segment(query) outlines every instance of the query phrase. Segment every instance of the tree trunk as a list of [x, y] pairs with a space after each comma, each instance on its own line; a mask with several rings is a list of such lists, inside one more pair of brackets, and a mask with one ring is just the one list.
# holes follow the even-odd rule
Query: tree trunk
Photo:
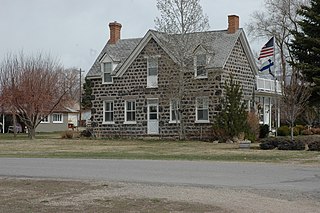
[[290, 133], [291, 137], [291, 142], [293, 142], [293, 141], [294, 137], [293, 139], [294, 135], [294, 133], [293, 135], [294, 131], [293, 124], [292, 123], [290, 124], [291, 130], [291, 135]]
[[13, 113], [13, 128], [14, 138], [18, 137], [17, 136], [17, 127], [16, 129], [17, 125], [17, 120], [16, 115], [17, 114]]
[[28, 127], [28, 135], [29, 139], [33, 140], [34, 138], [35, 140], [35, 128], [31, 127]]

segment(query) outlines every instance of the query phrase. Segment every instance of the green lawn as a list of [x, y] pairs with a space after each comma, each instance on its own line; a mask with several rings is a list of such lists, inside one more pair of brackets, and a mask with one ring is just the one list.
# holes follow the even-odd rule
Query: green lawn
[[201, 160], [224, 161], [261, 162], [302, 163], [320, 164], [320, 152], [298, 151], [260, 150], [258, 143], [252, 144], [250, 150], [239, 149], [237, 144], [216, 144], [207, 142], [193, 141], [178, 141], [126, 139], [102, 140], [78, 139], [61, 139], [58, 133], [52, 134], [43, 134], [37, 135], [37, 140], [29, 140], [26, 135], [20, 134], [15, 140], [11, 134], [0, 134], [0, 157], [61, 158], [92, 158], [97, 159], [101, 158], [106, 159], [153, 159], [176, 160]]

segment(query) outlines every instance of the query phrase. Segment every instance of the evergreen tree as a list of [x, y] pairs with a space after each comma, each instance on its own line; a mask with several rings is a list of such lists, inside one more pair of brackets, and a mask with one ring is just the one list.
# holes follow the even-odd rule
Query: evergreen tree
[[92, 89], [92, 84], [90, 80], [86, 78], [85, 81], [85, 83], [83, 85], [83, 91], [81, 105], [84, 109], [88, 109], [92, 107], [91, 99]]
[[216, 116], [214, 126], [214, 130], [222, 130], [223, 132], [221, 135], [221, 131], [219, 137], [224, 137], [221, 139], [226, 139], [238, 136], [241, 132], [246, 133], [248, 132], [248, 128], [246, 106], [245, 102], [242, 100], [243, 96], [242, 89], [240, 84], [234, 82], [232, 75], [229, 84], [225, 84], [225, 97], [221, 101], [221, 109], [220, 113]]
[[313, 102], [319, 101], [320, 91], [320, 0], [311, 0], [309, 5], [303, 5], [299, 11], [298, 9], [298, 14], [302, 16], [302, 20], [298, 22], [298, 23], [302, 30], [293, 31], [294, 38], [291, 45], [293, 57], [297, 60], [293, 64], [300, 70], [308, 82], [310, 82], [313, 87], [313, 93], [311, 97], [310, 101]]

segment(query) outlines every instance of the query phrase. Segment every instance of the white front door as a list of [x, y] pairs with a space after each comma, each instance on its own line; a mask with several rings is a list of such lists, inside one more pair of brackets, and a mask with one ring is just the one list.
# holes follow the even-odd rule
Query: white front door
[[147, 109], [148, 117], [147, 115], [148, 123], [147, 121], [148, 134], [159, 134], [159, 118], [158, 120], [159, 115], [159, 111], [158, 100], [156, 99], [149, 99], [147, 102], [148, 111]]

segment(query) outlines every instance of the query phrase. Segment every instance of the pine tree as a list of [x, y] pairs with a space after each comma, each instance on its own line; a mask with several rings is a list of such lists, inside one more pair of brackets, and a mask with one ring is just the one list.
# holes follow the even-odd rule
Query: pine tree
[[303, 5], [299, 11], [298, 9], [298, 14], [302, 16], [302, 20], [298, 22], [298, 23], [302, 30], [297, 31], [293, 31], [294, 38], [291, 46], [293, 55], [296, 60], [294, 64], [302, 73], [308, 82], [310, 82], [313, 87], [313, 93], [310, 100], [312, 102], [319, 101], [320, 91], [320, 0], [311, 0], [310, 5]]
[[92, 105], [91, 101], [92, 87], [91, 89], [92, 84], [90, 80], [86, 78], [85, 81], [85, 83], [83, 85], [83, 91], [81, 105], [84, 109], [90, 109]]
[[221, 101], [221, 109], [220, 113], [216, 116], [214, 126], [214, 130], [223, 130], [223, 135], [220, 134], [219, 137], [224, 137], [223, 140], [237, 136], [242, 132], [245, 133], [248, 131], [247, 117], [246, 106], [245, 102], [242, 100], [243, 96], [242, 89], [240, 84], [234, 82], [232, 75], [229, 84], [225, 84], [225, 97]]

